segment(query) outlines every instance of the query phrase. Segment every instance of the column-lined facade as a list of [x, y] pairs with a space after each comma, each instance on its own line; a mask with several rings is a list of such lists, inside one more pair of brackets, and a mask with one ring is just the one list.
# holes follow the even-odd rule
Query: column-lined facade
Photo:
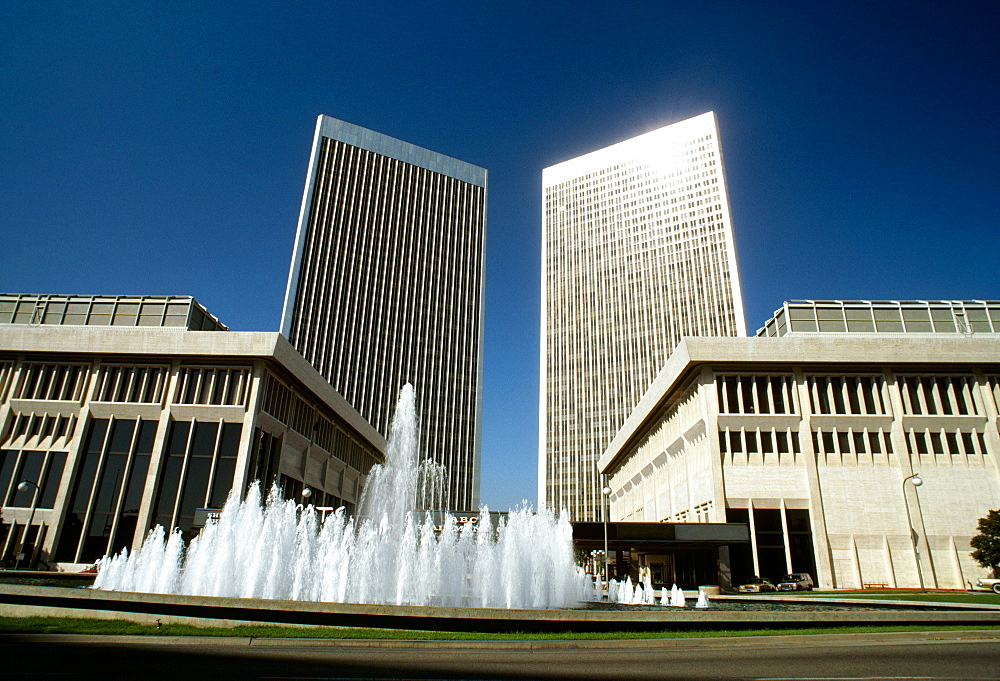
[[[732, 551], [733, 580], [759, 575], [774, 580], [789, 572], [809, 572], [821, 588], [919, 587], [963, 589], [985, 572], [971, 559], [969, 541], [976, 533], [976, 521], [1000, 503], [1000, 441], [996, 416], [1000, 398], [1000, 372], [997, 365], [998, 334], [984, 334], [971, 337], [928, 333], [882, 338], [853, 334], [747, 339], [689, 339], [684, 341], [600, 460], [609, 477], [611, 520], [639, 522], [741, 522], [751, 527], [751, 546]], [[909, 482], [919, 473], [919, 488]]]
[[683, 336], [705, 335], [720, 336], [746, 335], [746, 330], [716, 119], [710, 112], [543, 170], [543, 219], [539, 490], [539, 502], [556, 510], [567, 509], [574, 520], [601, 520], [601, 483], [596, 462]]
[[318, 122], [286, 297], [282, 331], [300, 353], [381, 433], [387, 435], [399, 388], [407, 382], [415, 385], [421, 422], [422, 454], [447, 467], [451, 487], [448, 503], [454, 509], [476, 509], [479, 501], [480, 411], [486, 183], [486, 170], [322, 115]]

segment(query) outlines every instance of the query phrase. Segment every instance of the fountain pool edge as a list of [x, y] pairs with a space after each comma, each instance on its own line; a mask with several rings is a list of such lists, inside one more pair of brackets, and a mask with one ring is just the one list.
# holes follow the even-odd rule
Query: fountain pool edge
[[744, 612], [713, 610], [679, 611], [664, 607], [663, 611], [525, 610], [424, 606], [398, 606], [210, 597], [164, 594], [146, 594], [57, 587], [42, 587], [0, 584], [0, 615], [15, 616], [95, 617], [150, 622], [160, 619], [169, 622], [224, 626], [246, 623], [495, 633], [502, 632], [588, 632], [704, 629], [795, 628], [858, 625], [1000, 625], [1000, 609], [953, 608], [934, 610], [793, 611]]

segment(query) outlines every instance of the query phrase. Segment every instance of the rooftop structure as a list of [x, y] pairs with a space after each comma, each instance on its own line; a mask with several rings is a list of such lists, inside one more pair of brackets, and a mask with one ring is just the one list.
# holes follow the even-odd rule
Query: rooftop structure
[[967, 335], [974, 333], [1000, 333], [1000, 301], [876, 301], [802, 300], [785, 302], [755, 335], [772, 337], [803, 333], [868, 333], [883, 334], [912, 333], [955, 333]]
[[33, 294], [0, 294], [0, 324], [16, 323], [34, 325], [47, 325], [147, 327], [178, 327], [190, 330], [225, 331], [229, 329], [190, 296], [112, 296]]

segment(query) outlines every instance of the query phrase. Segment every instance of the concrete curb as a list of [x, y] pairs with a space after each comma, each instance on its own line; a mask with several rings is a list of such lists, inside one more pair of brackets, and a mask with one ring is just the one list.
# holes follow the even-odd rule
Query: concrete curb
[[818, 610], [741, 612], [706, 609], [680, 611], [669, 608], [652, 611], [548, 610], [524, 610], [348, 604], [96, 591], [91, 589], [0, 585], [1, 613], [16, 616], [36, 615], [114, 618], [148, 622], [156, 620], [227, 626], [238, 623], [256, 623], [392, 629], [479, 632], [594, 632], [817, 627], [830, 626], [909, 624], [934, 625], [977, 625], [985, 627], [1000, 625], [1000, 608], [982, 609], [971, 608], [907, 609], [866, 601], [864, 605], [878, 610], [838, 611]]
[[984, 642], [1000, 641], [1000, 630], [985, 629], [954, 632], [895, 632], [840, 634], [784, 634], [762, 637], [647, 638], [636, 639], [506, 641], [490, 641], [399, 639], [255, 638], [234, 637], [85, 635], [53, 634], [0, 634], [0, 639], [30, 643], [149, 647], [193, 646], [206, 645], [238, 648], [253, 647], [268, 647], [427, 649], [486, 649], [505, 650], [584, 649], [631, 649], [700, 648], [724, 645], [729, 649], [758, 648], [762, 645], [787, 646], [854, 646], [862, 636], [868, 645], [900, 645]]

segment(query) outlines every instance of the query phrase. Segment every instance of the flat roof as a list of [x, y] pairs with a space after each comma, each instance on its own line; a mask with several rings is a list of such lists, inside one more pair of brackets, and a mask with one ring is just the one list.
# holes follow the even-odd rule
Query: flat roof
[[660, 164], [667, 163], [670, 170], [682, 170], [690, 165], [683, 155], [683, 144], [694, 138], [711, 134], [718, 136], [718, 129], [714, 112], [711, 111], [676, 122], [548, 167], [543, 169], [543, 188], [548, 188], [601, 169], [616, 165], [637, 162], [646, 162]]
[[816, 334], [778, 337], [687, 337], [682, 340], [599, 459], [598, 468], [604, 474], [650, 420], [664, 407], [697, 367], [708, 364], [733, 366], [745, 370], [758, 371], [795, 365], [809, 365], [839, 370], [858, 368], [907, 365], [919, 370], [932, 367], [1000, 365], [1000, 336], [995, 334], [966, 336], [941, 334], [880, 336], [859, 334]]
[[354, 124], [324, 115], [319, 115], [317, 123], [317, 132], [319, 136], [337, 140], [394, 159], [457, 179], [464, 182], [485, 188], [487, 179], [487, 170], [458, 159], [444, 155]]
[[[45, 324], [62, 324], [73, 326], [172, 326], [198, 330], [224, 331], [229, 329], [191, 296], [69, 294], [5, 293], [0, 293], [0, 324], [8, 323]], [[180, 321], [171, 307], [182, 305], [188, 309], [183, 319], [184, 324], [166, 323]], [[85, 305], [84, 311], [72, 309]], [[66, 317], [72, 317], [75, 321], [69, 322]]]
[[0, 326], [0, 353], [34, 354], [65, 354], [144, 358], [154, 361], [175, 358], [209, 361], [214, 360], [269, 359], [274, 361], [342, 418], [362, 437], [383, 453], [386, 449], [386, 439], [345, 400], [291, 345], [281, 334], [274, 332], [192, 331], [181, 328], [160, 327], [40, 326], [12, 324]]

